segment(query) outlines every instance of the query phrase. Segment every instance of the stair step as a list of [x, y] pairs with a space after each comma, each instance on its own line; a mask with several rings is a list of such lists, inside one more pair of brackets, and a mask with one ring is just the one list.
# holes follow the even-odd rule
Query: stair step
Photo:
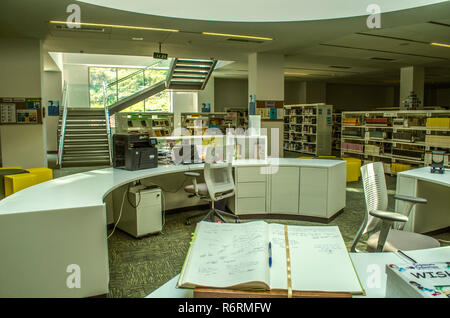
[[183, 66], [176, 65], [175, 68], [175, 70], [182, 70], [197, 71], [202, 70], [200, 71], [205, 71], [209, 72], [211, 68], [210, 67], [200, 66], [187, 66], [183, 65]]
[[198, 80], [203, 81], [207, 78], [203, 76], [204, 77], [197, 76], [199, 77], [194, 76], [180, 75], [175, 75], [172, 77], [172, 81], [179, 79], [184, 80], [182, 79], [194, 80]]
[[88, 149], [97, 148], [108, 148], [108, 144], [106, 140], [105, 142], [101, 143], [88, 143], [72, 144], [68, 144], [64, 143], [64, 149], [83, 149], [90, 148]]
[[205, 75], [205, 76], [210, 72], [206, 71], [186, 71], [174, 70], [173, 74], [176, 75], [180, 74], [187, 75]]
[[75, 118], [67, 118], [66, 122], [66, 126], [69, 123], [79, 124], [92, 123], [104, 123], [106, 122], [105, 117], [101, 118], [94, 118], [79, 117]]
[[109, 152], [107, 151], [85, 151], [83, 151], [78, 152], [64, 152], [63, 156], [63, 160], [64, 158], [77, 157], [87, 157], [91, 158], [98, 157], [108, 157], [109, 159]]
[[177, 67], [179, 64], [188, 65], [196, 65], [207, 66], [211, 67], [214, 62], [215, 61], [207, 60], [191, 60], [181, 59], [177, 59], [176, 64]]
[[64, 144], [76, 144], [97, 143], [99, 144], [104, 143], [108, 144], [108, 140], [104, 138], [87, 138], [81, 139], [67, 138], [67, 136], [66, 135], [64, 142]]
[[87, 134], [66, 134], [65, 136], [65, 140], [71, 140], [76, 139], [85, 140], [98, 139], [107, 140], [107, 134], [105, 133], [94, 134], [90, 134], [86, 133]]
[[96, 132], [101, 133], [106, 133], [106, 127], [97, 127], [99, 126], [90, 127], [90, 128], [85, 126], [83, 127], [66, 127], [66, 136], [67, 134], [76, 133], [92, 133]]

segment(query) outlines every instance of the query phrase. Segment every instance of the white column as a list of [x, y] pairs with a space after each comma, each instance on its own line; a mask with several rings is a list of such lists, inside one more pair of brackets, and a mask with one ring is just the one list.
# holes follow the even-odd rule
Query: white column
[[[256, 94], [256, 101], [282, 101], [284, 104], [284, 56], [279, 54], [259, 53], [251, 53], [248, 60], [249, 68], [248, 76], [249, 84], [249, 95]], [[274, 157], [274, 156], [283, 157], [283, 131], [284, 129], [283, 120], [278, 120], [262, 119], [261, 126], [262, 130], [266, 129], [268, 138], [268, 154]], [[272, 149], [272, 129], [276, 129], [278, 132], [278, 153], [276, 156], [276, 150]]]
[[416, 94], [418, 98], [421, 102], [419, 108], [423, 108], [424, 104], [424, 67], [414, 66], [410, 66], [401, 68], [400, 75], [400, 109], [404, 108], [403, 107], [403, 101], [409, 97], [412, 92]]

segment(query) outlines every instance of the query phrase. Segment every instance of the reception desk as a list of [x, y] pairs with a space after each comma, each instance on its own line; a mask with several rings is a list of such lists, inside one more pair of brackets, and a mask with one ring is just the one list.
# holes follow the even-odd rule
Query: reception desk
[[[421, 167], [423, 168], [414, 169], [398, 173], [397, 178], [396, 193], [402, 195], [407, 195], [417, 197], [421, 197], [427, 199], [427, 204], [417, 204], [411, 212], [409, 220], [405, 226], [405, 230], [421, 233], [426, 233], [449, 227], [450, 225], [450, 169], [445, 169], [445, 174], [431, 173], [429, 167]], [[403, 211], [402, 202], [396, 201], [396, 211]]]
[[[56, 179], [27, 188], [0, 201], [0, 297], [88, 297], [108, 293], [109, 273], [107, 238], [108, 206], [114, 205], [114, 192], [125, 188], [129, 184], [135, 181], [153, 180], [186, 172], [203, 170], [203, 164], [190, 165], [165, 165], [152, 169], [133, 171], [109, 168], [80, 173]], [[320, 159], [270, 159], [268, 160], [246, 160], [232, 162], [235, 172], [236, 194], [230, 205], [237, 215], [260, 215], [279, 214], [318, 217], [324, 219], [330, 218], [345, 207], [345, 185], [346, 165], [345, 161]], [[251, 202], [263, 201], [265, 203], [251, 210]], [[73, 283], [79, 278], [79, 286]]]

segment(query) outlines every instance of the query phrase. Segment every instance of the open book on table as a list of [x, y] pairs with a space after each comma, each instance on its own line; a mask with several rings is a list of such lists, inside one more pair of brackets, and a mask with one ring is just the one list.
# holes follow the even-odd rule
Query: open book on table
[[[289, 226], [261, 221], [255, 221], [244, 223], [220, 223], [198, 222], [177, 286], [183, 288], [207, 287], [212, 288], [282, 290], [290, 288], [295, 291], [340, 292], [344, 293], [359, 294], [364, 293], [339, 230], [336, 226]], [[290, 264], [291, 279], [288, 281], [288, 260]], [[268, 264], [271, 255], [271, 265]]]

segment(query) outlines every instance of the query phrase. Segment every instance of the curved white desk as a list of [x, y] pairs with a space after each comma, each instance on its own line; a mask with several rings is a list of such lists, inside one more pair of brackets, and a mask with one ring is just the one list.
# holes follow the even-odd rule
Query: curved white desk
[[[417, 204], [413, 209], [409, 220], [405, 226], [406, 230], [422, 233], [430, 232], [450, 226], [450, 169], [445, 169], [445, 174], [430, 173], [430, 167], [424, 167], [401, 172], [397, 176], [396, 194], [400, 194], [424, 198], [428, 200], [427, 204]], [[396, 211], [401, 211], [402, 207], [400, 202], [396, 202]]]
[[[27, 188], [0, 201], [0, 297], [86, 297], [108, 293], [109, 272], [108, 263], [106, 204], [104, 198], [114, 190], [134, 181], [192, 170], [203, 170], [203, 164], [169, 165], [146, 170], [132, 171], [108, 168], [70, 175]], [[241, 186], [246, 184], [251, 192], [254, 177], [265, 184], [266, 208], [263, 213], [273, 213], [277, 200], [271, 200], [272, 195], [279, 197], [279, 193], [273, 190], [273, 185], [285, 180], [288, 184], [297, 184], [297, 192], [292, 204], [281, 213], [301, 213], [302, 196], [308, 196], [303, 207], [310, 205], [314, 206], [314, 201], [327, 202], [333, 197], [333, 204], [325, 204], [326, 219], [345, 207], [345, 161], [318, 159], [270, 159], [266, 161], [260, 160], [234, 161], [237, 188], [235, 197], [247, 199], [254, 198]], [[76, 271], [67, 271], [68, 265], [76, 264], [80, 271], [80, 288], [70, 288], [72, 279], [77, 275]], [[272, 167], [274, 173], [256, 177], [251, 173]], [[288, 177], [285, 172], [298, 171]], [[309, 186], [302, 185], [302, 182], [309, 182]], [[316, 215], [318, 210], [313, 210]]]

